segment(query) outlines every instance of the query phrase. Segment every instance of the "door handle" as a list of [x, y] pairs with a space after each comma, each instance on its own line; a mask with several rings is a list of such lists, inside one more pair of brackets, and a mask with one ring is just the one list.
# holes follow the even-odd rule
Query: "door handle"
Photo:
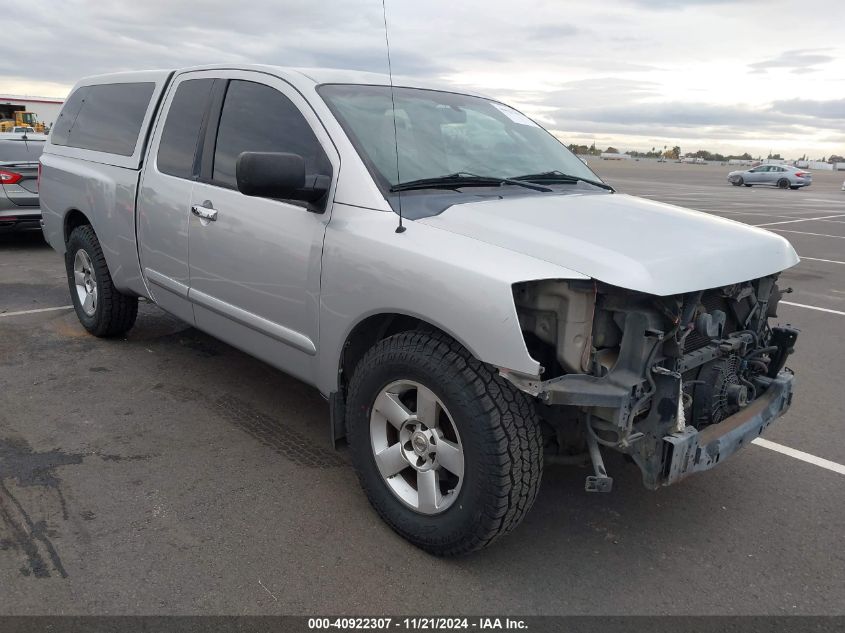
[[206, 207], [201, 205], [192, 205], [191, 210], [193, 214], [202, 219], [209, 221], [216, 221], [218, 211], [210, 207]]

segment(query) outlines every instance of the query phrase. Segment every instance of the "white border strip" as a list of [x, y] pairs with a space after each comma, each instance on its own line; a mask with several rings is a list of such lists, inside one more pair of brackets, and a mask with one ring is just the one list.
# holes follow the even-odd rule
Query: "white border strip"
[[813, 306], [781, 300], [778, 304], [783, 304], [793, 306], [829, 313], [845, 316], [845, 311], [840, 311], [832, 309]]
[[845, 261], [841, 261], [825, 259], [809, 257], [804, 256], [800, 256], [800, 259], [803, 260], [815, 261], [829, 263], [845, 265]]
[[794, 458], [837, 473], [845, 475], [845, 466], [822, 458], [817, 457], [811, 454], [801, 451], [759, 437], [752, 440], [753, 444]]
[[0, 313], [0, 317], [7, 317], [24, 315], [38, 313], [53, 311], [63, 310], [67, 309], [71, 309], [74, 307], [71, 305], [64, 306], [54, 307], [20, 311]]
[[792, 230], [774, 228], [768, 230], [779, 232], [808, 235], [839, 239], [845, 239], [845, 236], [841, 236], [825, 234], [821, 234], [812, 232], [808, 232]]
[[809, 218], [793, 219], [784, 221], [772, 222], [752, 225], [758, 227], [762, 227], [786, 224], [801, 222], [805, 222], [823, 220], [828, 220], [828, 219], [845, 217], [845, 214], [841, 214], [837, 215], [832, 215], [819, 217]]

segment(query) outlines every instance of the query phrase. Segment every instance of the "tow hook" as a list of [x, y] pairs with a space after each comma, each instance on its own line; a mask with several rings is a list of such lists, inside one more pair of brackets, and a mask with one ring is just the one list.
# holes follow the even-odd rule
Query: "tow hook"
[[594, 469], [594, 475], [585, 477], [585, 491], [590, 492], [610, 492], [612, 489], [613, 479], [607, 475], [603, 460], [600, 451], [598, 443], [592, 433], [588, 432], [586, 435], [590, 458]]

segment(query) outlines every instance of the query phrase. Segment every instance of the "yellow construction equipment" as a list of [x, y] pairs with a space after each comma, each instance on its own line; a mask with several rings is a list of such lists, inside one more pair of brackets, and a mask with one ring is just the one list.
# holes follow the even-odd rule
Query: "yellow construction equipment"
[[43, 123], [39, 122], [36, 113], [24, 111], [16, 111], [14, 114], [14, 120], [8, 119], [0, 121], [0, 132], [5, 132], [12, 131], [14, 127], [31, 127], [36, 133], [45, 133], [45, 127]]

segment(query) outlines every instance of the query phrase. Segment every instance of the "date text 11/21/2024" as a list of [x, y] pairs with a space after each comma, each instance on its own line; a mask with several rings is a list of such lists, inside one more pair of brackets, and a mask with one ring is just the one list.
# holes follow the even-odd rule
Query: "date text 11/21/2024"
[[308, 630], [380, 630], [398, 629], [403, 630], [522, 630], [529, 628], [524, 619], [517, 618], [501, 617], [454, 618], [450, 617], [409, 617], [401, 618], [379, 617], [339, 617], [335, 618], [308, 618]]

